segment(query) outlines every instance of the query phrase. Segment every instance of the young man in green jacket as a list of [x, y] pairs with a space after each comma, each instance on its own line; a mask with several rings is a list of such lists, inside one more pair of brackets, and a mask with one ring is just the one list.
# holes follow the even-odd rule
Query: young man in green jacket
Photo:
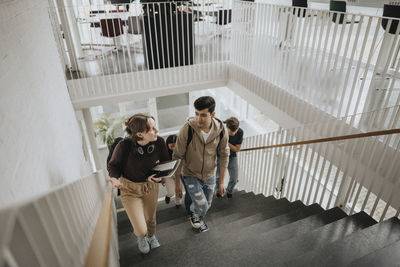
[[[220, 162], [219, 185], [219, 191], [221, 195], [225, 195], [224, 181], [225, 175], [229, 160], [229, 156], [228, 135], [223, 122], [215, 117], [215, 100], [209, 96], [204, 96], [197, 99], [194, 103], [195, 113], [195, 117], [189, 118], [183, 127], [180, 129], [173, 154], [173, 159], [182, 159], [182, 168], [183, 182], [191, 198], [192, 202], [190, 209], [192, 213], [190, 220], [192, 226], [202, 232], [206, 232], [208, 228], [204, 220], [212, 201], [216, 180], [216, 161], [218, 152]], [[176, 195], [181, 195], [180, 182], [178, 178], [175, 185]]]

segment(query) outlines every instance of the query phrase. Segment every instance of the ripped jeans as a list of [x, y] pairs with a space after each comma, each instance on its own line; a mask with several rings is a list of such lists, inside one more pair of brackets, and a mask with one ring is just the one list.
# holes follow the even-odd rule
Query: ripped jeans
[[200, 219], [204, 218], [208, 210], [211, 206], [215, 186], [216, 178], [217, 177], [213, 176], [205, 181], [203, 181], [195, 177], [191, 176], [183, 176], [182, 182], [184, 182], [193, 204], [190, 205], [190, 210], [194, 213], [198, 215]]

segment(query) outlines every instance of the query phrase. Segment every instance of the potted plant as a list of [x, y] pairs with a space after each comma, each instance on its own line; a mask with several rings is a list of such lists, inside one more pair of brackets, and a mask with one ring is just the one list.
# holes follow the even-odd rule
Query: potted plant
[[94, 121], [94, 126], [96, 137], [100, 143], [105, 144], [109, 146], [114, 142], [116, 130], [124, 128], [124, 124], [127, 118], [124, 116], [115, 118], [111, 118], [111, 114], [109, 113], [104, 113], [98, 120]]

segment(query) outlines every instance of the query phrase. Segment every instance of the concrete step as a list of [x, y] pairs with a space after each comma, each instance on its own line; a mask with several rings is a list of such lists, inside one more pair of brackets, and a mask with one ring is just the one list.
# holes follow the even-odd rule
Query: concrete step
[[325, 246], [320, 247], [316, 249], [284, 263], [287, 266], [343, 266], [349, 264], [353, 261], [400, 240], [400, 224], [399, 219], [393, 217], [392, 219], [379, 223], [356, 232]]

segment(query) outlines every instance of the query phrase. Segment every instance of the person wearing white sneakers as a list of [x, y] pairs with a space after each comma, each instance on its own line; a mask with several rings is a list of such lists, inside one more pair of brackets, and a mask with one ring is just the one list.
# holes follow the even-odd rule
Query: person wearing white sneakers
[[120, 188], [121, 194], [121, 200], [137, 237], [139, 251], [144, 254], [148, 253], [152, 249], [159, 247], [160, 244], [155, 235], [156, 229], [156, 208], [158, 199], [159, 185], [161, 178], [155, 178], [154, 175], [148, 176], [149, 171], [159, 162], [169, 161], [169, 157], [166, 145], [164, 139], [157, 135], [158, 131], [155, 126], [155, 121], [153, 117], [143, 114], [134, 114], [125, 124], [128, 137], [120, 141], [116, 147], [109, 162], [107, 167], [110, 177], [107, 181], [112, 183], [113, 188]]

